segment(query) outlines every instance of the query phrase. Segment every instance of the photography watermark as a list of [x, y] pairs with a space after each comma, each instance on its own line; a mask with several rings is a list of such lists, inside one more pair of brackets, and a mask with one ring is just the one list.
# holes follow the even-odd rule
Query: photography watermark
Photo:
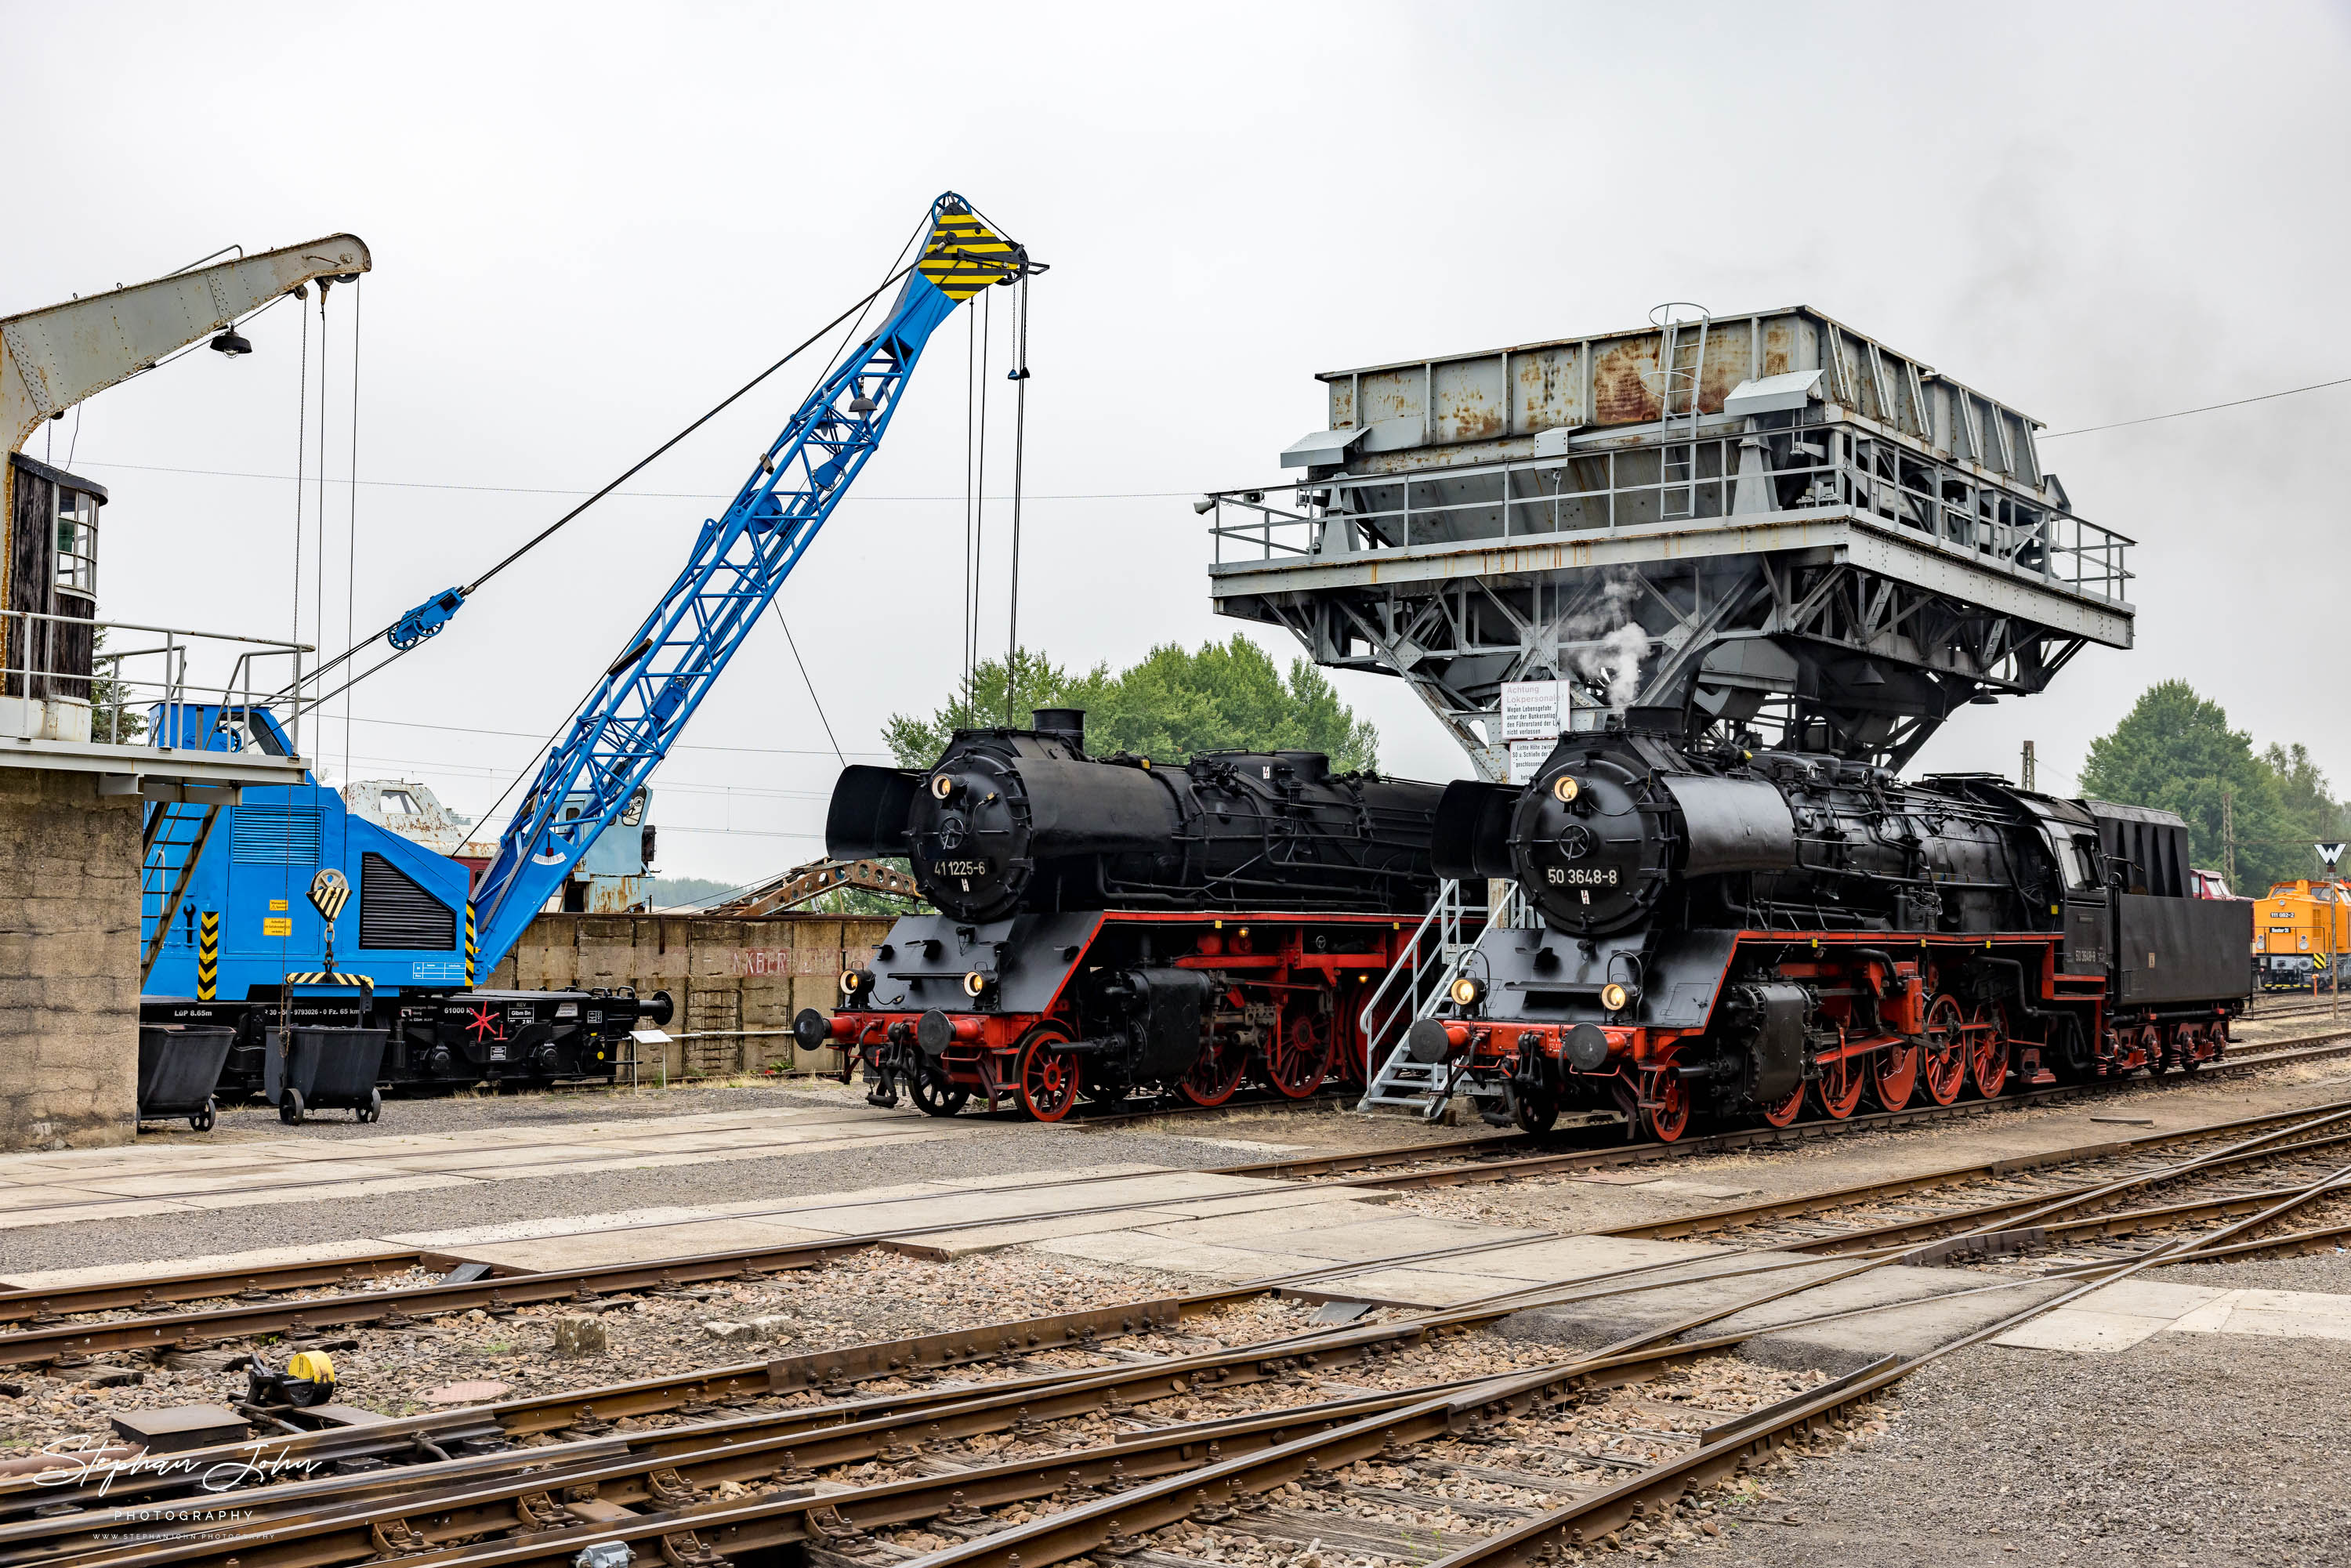
[[[225, 1455], [217, 1448], [183, 1454], [108, 1456], [108, 1450], [118, 1446], [100, 1436], [83, 1435], [60, 1439], [33, 1457], [47, 1462], [32, 1475], [36, 1486], [96, 1488], [99, 1496], [108, 1496], [116, 1481], [146, 1476], [186, 1478], [205, 1491], [225, 1491], [241, 1485], [286, 1476], [307, 1477], [321, 1469], [322, 1460], [288, 1458], [286, 1444], [256, 1438]], [[170, 1511], [181, 1505], [160, 1505], [158, 1510], [141, 1509], [118, 1511], [126, 1522], [142, 1521], [150, 1514], [159, 1520], [179, 1516]], [[203, 1513], [201, 1505], [185, 1505], [188, 1518]]]

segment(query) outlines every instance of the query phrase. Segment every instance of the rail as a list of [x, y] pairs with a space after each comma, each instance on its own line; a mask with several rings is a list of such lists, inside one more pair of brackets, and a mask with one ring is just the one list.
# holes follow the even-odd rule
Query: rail
[[1858, 511], [1998, 570], [2109, 602], [2126, 601], [2129, 537], [2085, 521], [2042, 494], [1923, 454], [1914, 445], [1846, 419], [1749, 434], [1739, 421], [1713, 419], [1706, 434], [1614, 434], [1557, 455], [1458, 466], [1353, 475], [1216, 493], [1206, 498], [1217, 564], [1256, 559], [1323, 560], [1445, 545], [1613, 535], [1645, 525], [1693, 523], [1814, 509]]
[[[89, 710], [86, 734], [44, 734], [44, 737], [162, 749], [205, 748], [206, 737], [192, 734], [191, 710], [216, 704], [225, 710], [250, 714], [275, 684], [256, 674], [262, 660], [290, 659], [297, 677], [312, 645], [253, 636], [14, 610], [0, 612], [0, 627], [5, 627], [5, 660], [0, 660], [0, 695], [18, 704], [64, 702]], [[192, 674], [192, 654], [231, 654], [225, 674], [215, 683]], [[124, 648], [105, 647], [108, 632], [139, 633], [161, 639], [151, 645]], [[228, 750], [243, 749], [259, 733], [248, 726], [230, 732]], [[294, 756], [301, 755], [299, 716], [287, 730]]]

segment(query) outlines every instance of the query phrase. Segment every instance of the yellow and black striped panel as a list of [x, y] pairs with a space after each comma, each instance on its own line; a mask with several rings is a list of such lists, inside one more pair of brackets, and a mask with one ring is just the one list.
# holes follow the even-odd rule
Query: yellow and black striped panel
[[464, 977], [465, 986], [470, 989], [475, 983], [476, 957], [477, 949], [476, 939], [475, 907], [474, 902], [469, 899], [465, 906], [465, 960]]
[[200, 915], [197, 973], [197, 999], [208, 1001], [215, 998], [217, 983], [219, 917], [217, 912], [205, 911]]
[[324, 971], [292, 973], [286, 977], [287, 983], [297, 985], [331, 985], [358, 987], [371, 993], [374, 981], [372, 977], [361, 974]]
[[956, 303], [961, 303], [1010, 272], [1014, 264], [1012, 246], [987, 227], [967, 208], [951, 204], [940, 209], [916, 270]]

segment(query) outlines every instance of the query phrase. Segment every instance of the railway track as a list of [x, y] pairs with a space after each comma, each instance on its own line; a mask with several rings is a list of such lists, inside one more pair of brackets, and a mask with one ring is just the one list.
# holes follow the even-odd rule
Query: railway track
[[[818, 1568], [914, 1562], [922, 1568], [1035, 1568], [1095, 1553], [1182, 1568], [1251, 1543], [1294, 1552], [1314, 1541], [1393, 1561], [1458, 1568], [1515, 1568], [1667, 1510], [1696, 1520], [1718, 1505], [1697, 1493], [1913, 1370], [2153, 1263], [2212, 1252], [2346, 1191], [2351, 1165], [2323, 1161], [2351, 1132], [2349, 1103], [2300, 1117], [2196, 1129], [2218, 1146], [2164, 1163], [2127, 1150], [2128, 1169], [2046, 1197], [2036, 1218], [2077, 1212], [2159, 1182], [2201, 1179], [2264, 1162], [2285, 1186], [2244, 1215], [2159, 1242], [2138, 1256], [2067, 1269], [2060, 1292], [1906, 1362], [1885, 1361], [1821, 1386], [1719, 1359], [1746, 1336], [1706, 1332], [1729, 1316], [1822, 1284], [1814, 1259], [1802, 1282], [1758, 1281], [1761, 1291], [1577, 1357], [1474, 1333], [1483, 1324], [1535, 1303], [1687, 1286], [1690, 1276], [1531, 1288], [1409, 1317], [1186, 1350], [1015, 1376], [991, 1387], [937, 1385], [857, 1404], [753, 1410], [629, 1435], [566, 1428], [563, 1441], [349, 1477], [320, 1477], [235, 1491], [236, 1522], [207, 1536], [121, 1544], [125, 1523], [89, 1486], [69, 1493], [21, 1481], [0, 1488], [0, 1561], [160, 1568], [166, 1563], [318, 1568], [395, 1557], [472, 1568], [567, 1563], [590, 1548], [695, 1568], [797, 1543]], [[1155, 1334], [1238, 1299], [1232, 1291], [1165, 1304], [1127, 1326]], [[1983, 1236], [2015, 1217], [2005, 1195], [1941, 1218]], [[2027, 1282], [1954, 1270], [1954, 1295], [1993, 1295]], [[866, 1364], [908, 1364], [913, 1342], [865, 1348]], [[1717, 1263], [1708, 1278], [1769, 1273], [1744, 1253]], [[1846, 1278], [1908, 1255], [1893, 1245], [1842, 1267]], [[26, 1517], [21, 1505], [37, 1494], [85, 1511]], [[1886, 1308], [1860, 1308], [1792, 1322], [1853, 1318]]]
[[[1894, 1113], [1865, 1113], [1844, 1120], [1814, 1119], [1782, 1128], [1766, 1125], [1733, 1129], [1666, 1144], [1612, 1145], [1601, 1152], [1616, 1163], [1759, 1146], [2037, 1105], [2145, 1084], [2148, 1080], [2129, 1078], [2004, 1094], [1994, 1101], [1963, 1100], [1951, 1105], [1919, 1104]], [[1294, 1174], [1358, 1160], [1361, 1170], [1405, 1162], [1408, 1151], [1531, 1149], [1547, 1141], [1520, 1134], [1491, 1133], [1383, 1150], [1211, 1167], [1214, 1173], [1255, 1176]], [[2185, 1082], [2351, 1054], [2351, 1024], [2340, 1029], [2274, 1042], [2165, 1082]], [[1270, 1102], [1244, 1106], [1169, 1107], [1117, 1113], [1055, 1125], [1074, 1130], [1189, 1117], [1215, 1117], [1234, 1112], [1314, 1108], [1321, 1102]], [[419, 1251], [389, 1251], [340, 1262], [364, 1266], [385, 1277], [412, 1269], [448, 1265], [446, 1256]], [[329, 1194], [335, 1187], [381, 1182], [381, 1170], [305, 1182], [305, 1190]], [[44, 1211], [102, 1210], [139, 1200], [110, 1195], [77, 1202], [43, 1204]], [[371, 1158], [361, 1140], [344, 1152], [317, 1157], [364, 1163]], [[1, 1304], [28, 1292], [0, 1287]], [[737, 1218], [772, 1217], [795, 1211], [781, 1207]], [[238, 1275], [241, 1290], [250, 1283], [248, 1272]], [[1574, 1134], [1571, 1132], [1548, 1135], [1552, 1143]], [[9, 1321], [0, 1304], [0, 1322]]]
[[[364, 1324], [400, 1326], [412, 1319], [475, 1310], [502, 1313], [521, 1306], [564, 1301], [588, 1303], [616, 1293], [677, 1291], [692, 1285], [816, 1267], [829, 1259], [881, 1245], [921, 1255], [924, 1236], [968, 1230], [987, 1219], [961, 1218], [927, 1226], [883, 1229], [771, 1247], [547, 1271], [500, 1270], [426, 1250], [392, 1250], [335, 1260], [0, 1293], [0, 1367], [203, 1345], [279, 1332], [303, 1336]], [[2092, 1084], [1778, 1128], [1759, 1126], [1679, 1141], [1531, 1154], [1541, 1139], [1499, 1134], [1211, 1168], [1212, 1174], [1391, 1189], [1494, 1182], [1614, 1167], [2043, 1103], [2096, 1090]], [[995, 1194], [1058, 1190], [1070, 1197], [1056, 1217], [1151, 1207], [1164, 1198], [1086, 1204], [1085, 1188], [1126, 1178], [1113, 1175], [1041, 1183], [1030, 1178], [968, 1190], [976, 1204]], [[2351, 1052], [2351, 1030], [2344, 1033], [2249, 1053], [2207, 1071], [2247, 1071]], [[2191, 1134], [2175, 1134], [2144, 1139], [2150, 1146]], [[590, 1233], [660, 1228], [663, 1221]]]

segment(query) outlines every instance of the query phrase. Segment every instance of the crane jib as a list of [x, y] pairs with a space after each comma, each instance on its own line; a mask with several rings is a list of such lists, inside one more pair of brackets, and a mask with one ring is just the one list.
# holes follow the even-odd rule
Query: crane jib
[[1036, 270], [1020, 249], [992, 232], [961, 198], [949, 193], [934, 204], [927, 238], [889, 314], [813, 392], [763, 455], [732, 504], [701, 529], [687, 564], [541, 765], [474, 894], [485, 967], [496, 964], [596, 838], [649, 777], [875, 450], [928, 339], [956, 308], [990, 284]]

